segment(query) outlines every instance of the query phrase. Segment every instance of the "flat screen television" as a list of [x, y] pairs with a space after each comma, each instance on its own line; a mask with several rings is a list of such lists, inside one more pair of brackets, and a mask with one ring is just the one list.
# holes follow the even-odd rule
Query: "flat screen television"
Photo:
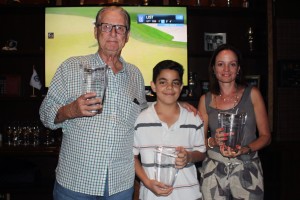
[[[152, 70], [155, 65], [162, 60], [169, 59], [176, 61], [183, 65], [185, 71], [183, 79], [184, 86], [187, 86], [188, 72], [188, 54], [187, 41], [188, 37], [187, 30], [187, 7], [167, 6], [156, 7], [146, 6], [123, 6], [129, 12], [131, 19], [131, 29], [129, 41], [125, 46], [122, 52], [122, 56], [126, 61], [136, 65], [142, 72], [145, 82], [145, 87], [149, 86], [152, 79]], [[45, 7], [45, 86], [48, 87], [58, 66], [66, 59], [73, 56], [84, 55], [95, 53], [98, 49], [97, 42], [94, 36], [94, 23], [96, 14], [101, 7], [82, 6], [84, 7]]]

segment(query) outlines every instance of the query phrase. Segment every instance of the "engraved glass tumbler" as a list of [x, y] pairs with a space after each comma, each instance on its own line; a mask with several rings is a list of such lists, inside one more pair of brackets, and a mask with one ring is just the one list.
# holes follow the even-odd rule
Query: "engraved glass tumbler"
[[[98, 65], [82, 64], [81, 66], [82, 86], [82, 92], [83, 94], [91, 92], [96, 92], [96, 98], [100, 98], [103, 105], [105, 97], [105, 93], [107, 86], [108, 79], [107, 76], [107, 65]], [[94, 112], [100, 113], [100, 111], [96, 110], [91, 111]]]
[[176, 179], [178, 173], [178, 169], [175, 166], [175, 160], [177, 156], [177, 154], [174, 148], [161, 147], [157, 147], [154, 152], [155, 175], [155, 179], [160, 182], [164, 183], [164, 184], [172, 187]]
[[243, 132], [243, 129], [246, 122], [247, 117], [246, 113], [239, 113], [237, 114], [224, 112], [220, 112], [219, 114], [218, 112], [218, 119], [219, 127], [220, 127], [224, 128], [224, 132], [228, 134], [227, 136], [227, 140], [225, 141], [225, 145], [230, 148], [237, 152], [238, 150], [237, 146], [240, 146], [243, 138], [242, 136]]

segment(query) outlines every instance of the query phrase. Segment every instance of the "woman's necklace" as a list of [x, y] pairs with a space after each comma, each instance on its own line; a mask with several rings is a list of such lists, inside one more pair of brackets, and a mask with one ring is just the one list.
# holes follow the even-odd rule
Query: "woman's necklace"
[[[218, 96], [220, 97], [220, 98], [224, 103], [228, 103], [233, 102], [233, 105], [231, 109], [234, 109], [238, 102], [239, 101], [238, 90], [238, 89], [236, 85], [235, 95], [232, 96], [232, 95], [225, 97], [223, 96], [221, 92], [220, 93]], [[217, 96], [215, 95], [214, 94], [215, 106], [216, 104], [216, 109], [218, 109]]]

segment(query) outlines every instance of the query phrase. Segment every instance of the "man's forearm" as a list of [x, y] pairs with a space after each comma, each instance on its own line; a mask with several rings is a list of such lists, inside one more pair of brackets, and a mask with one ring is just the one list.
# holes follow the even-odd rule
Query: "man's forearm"
[[71, 118], [71, 104], [67, 104], [69, 105], [62, 106], [58, 111], [54, 121], [55, 124], [64, 122], [66, 120]]

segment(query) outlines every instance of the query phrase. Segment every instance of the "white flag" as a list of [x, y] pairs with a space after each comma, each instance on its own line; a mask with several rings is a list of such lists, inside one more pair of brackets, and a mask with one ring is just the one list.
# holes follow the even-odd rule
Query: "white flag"
[[39, 90], [41, 89], [42, 85], [35, 69], [33, 69], [33, 73], [31, 77], [30, 84], [31, 86]]

